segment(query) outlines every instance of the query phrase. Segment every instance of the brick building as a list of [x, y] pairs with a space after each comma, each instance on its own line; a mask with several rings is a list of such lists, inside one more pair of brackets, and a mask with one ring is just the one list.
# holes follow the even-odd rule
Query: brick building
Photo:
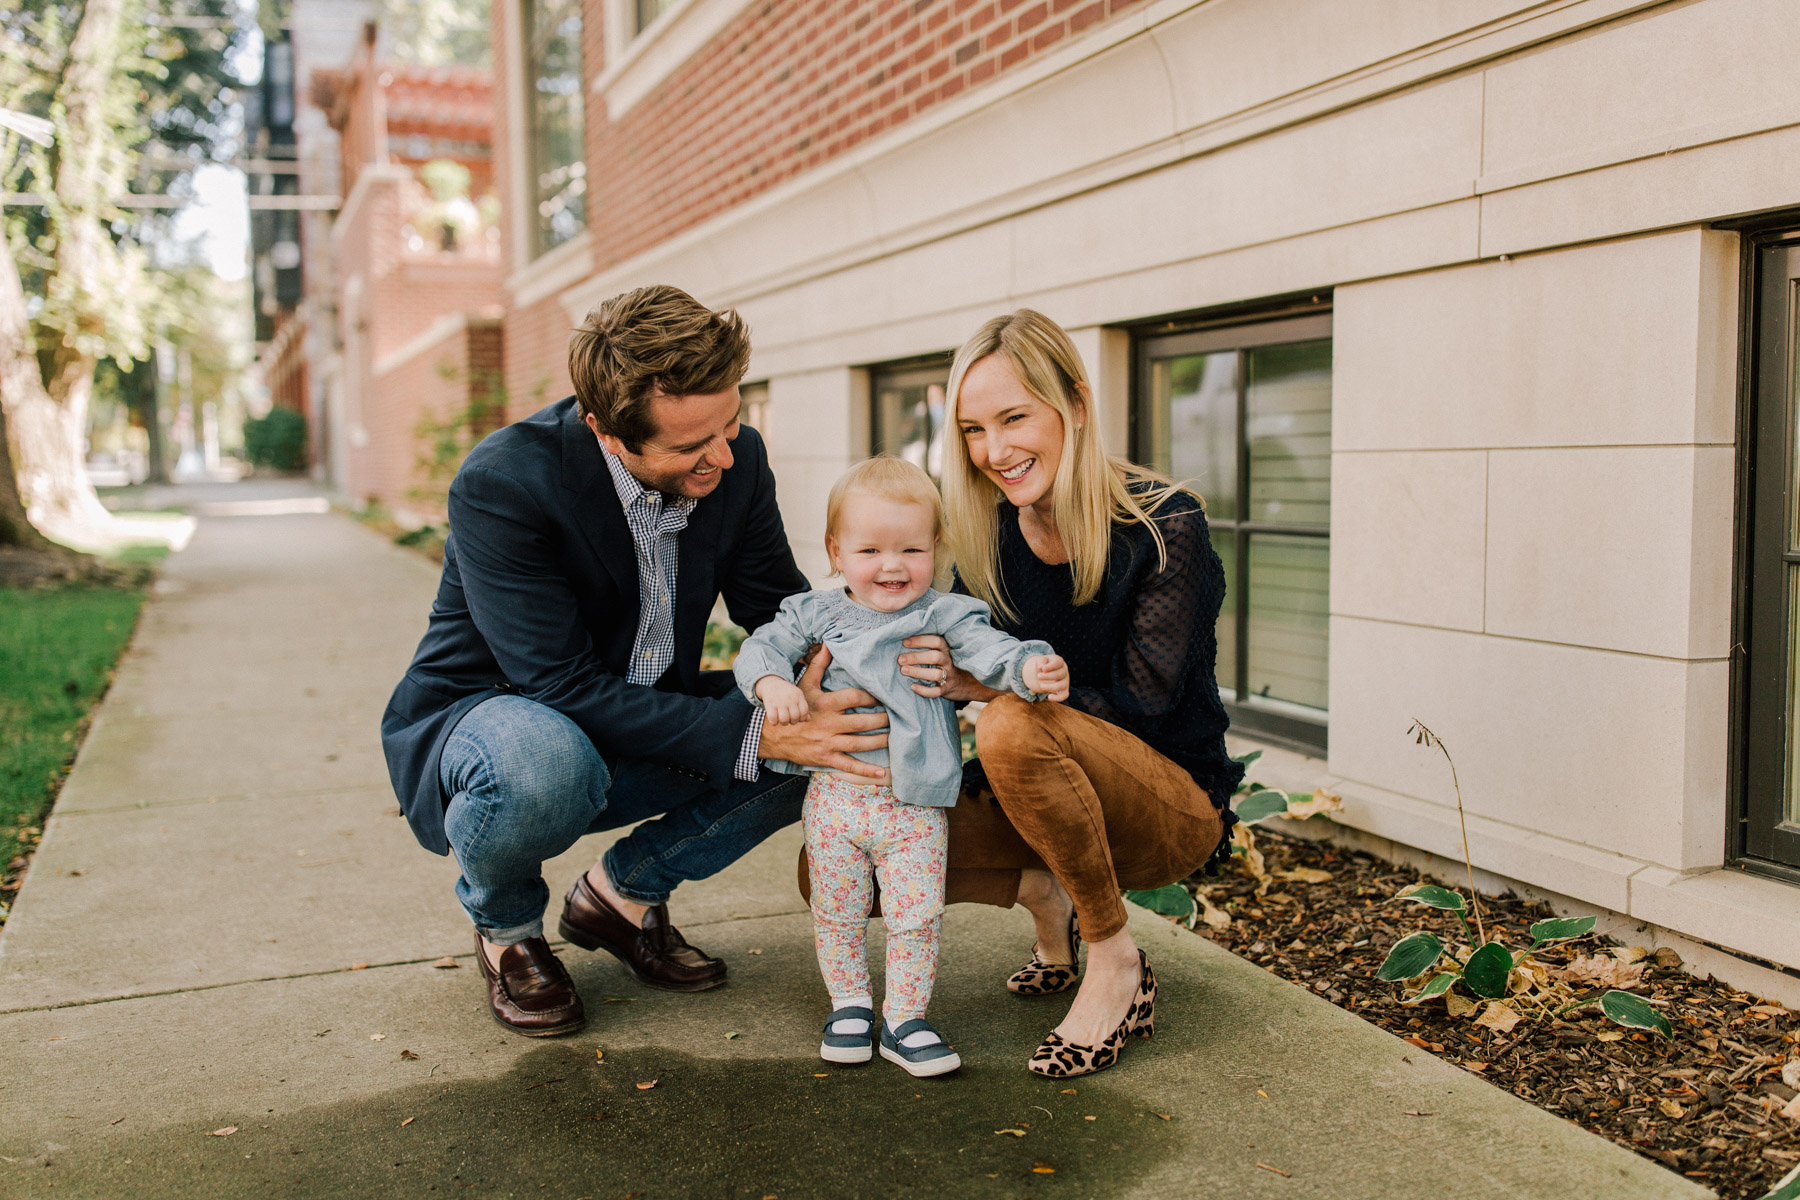
[[1800, 9], [1782, 0], [1370, 0], [496, 0], [496, 178], [505, 208], [506, 384], [515, 417], [565, 393], [566, 332], [599, 300], [645, 282], [671, 282], [747, 316], [757, 341], [749, 383], [801, 564], [820, 577], [823, 494], [844, 465], [877, 450], [935, 462], [948, 354], [986, 317], [1028, 304], [1063, 322], [1085, 355], [1110, 446], [1197, 482], [1231, 579], [1219, 663], [1241, 749], [1265, 746], [1264, 780], [1343, 793], [1336, 834], [1399, 855], [1461, 856], [1456, 813], [1440, 763], [1404, 736], [1417, 715], [1456, 750], [1476, 864], [1488, 877], [1651, 927], [1692, 962], [1775, 995], [1800, 991], [1750, 958], [1800, 967], [1800, 816], [1796, 591], [1791, 343], [1800, 266], [1800, 78]]
[[312, 71], [308, 96], [337, 133], [344, 198], [329, 231], [336, 361], [327, 413], [324, 454], [335, 488], [355, 505], [377, 500], [408, 524], [442, 519], [442, 472], [471, 434], [483, 432], [498, 418], [504, 290], [492, 168], [493, 87], [487, 70], [472, 68], [423, 68], [378, 60], [376, 27], [370, 23], [346, 65]]

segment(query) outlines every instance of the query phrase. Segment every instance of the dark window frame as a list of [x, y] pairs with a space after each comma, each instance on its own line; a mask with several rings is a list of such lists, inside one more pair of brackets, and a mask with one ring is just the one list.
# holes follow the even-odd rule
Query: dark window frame
[[1329, 745], [1329, 711], [1321, 710], [1317, 720], [1284, 711], [1278, 712], [1255, 703], [1247, 683], [1251, 672], [1249, 602], [1250, 539], [1256, 535], [1319, 538], [1329, 546], [1331, 526], [1301, 526], [1257, 521], [1251, 518], [1249, 443], [1245, 437], [1249, 374], [1244, 353], [1262, 347], [1333, 338], [1333, 318], [1330, 308], [1315, 298], [1303, 304], [1290, 304], [1256, 313], [1242, 311], [1185, 322], [1171, 320], [1134, 329], [1131, 388], [1131, 448], [1134, 461], [1153, 464], [1160, 457], [1156, 439], [1165, 432], [1164, 415], [1152, 410], [1152, 360], [1190, 354], [1236, 351], [1239, 356], [1237, 375], [1236, 520], [1208, 520], [1215, 530], [1230, 530], [1234, 546], [1234, 577], [1228, 581], [1227, 603], [1232, 605], [1235, 679], [1220, 681], [1221, 689], [1233, 693], [1224, 702], [1236, 730], [1311, 755], [1325, 755]]
[[[947, 388], [949, 370], [954, 357], [953, 352], [946, 351], [870, 365], [866, 369], [869, 382], [868, 416], [870, 454], [875, 455], [887, 454], [900, 458], [900, 446], [886, 446], [882, 444], [883, 415], [881, 409], [881, 397], [884, 387], [917, 385], [941, 382]], [[927, 434], [927, 457], [932, 436]]]
[[1739, 868], [1800, 884], [1800, 825], [1784, 821], [1791, 769], [1788, 721], [1789, 689], [1797, 683], [1787, 662], [1796, 586], [1790, 568], [1800, 563], [1794, 540], [1800, 533], [1794, 507], [1800, 476], [1795, 447], [1800, 428], [1800, 336], [1800, 213], [1786, 212], [1741, 225], [1737, 489], [1729, 734], [1732, 756], [1727, 809], [1727, 854]]

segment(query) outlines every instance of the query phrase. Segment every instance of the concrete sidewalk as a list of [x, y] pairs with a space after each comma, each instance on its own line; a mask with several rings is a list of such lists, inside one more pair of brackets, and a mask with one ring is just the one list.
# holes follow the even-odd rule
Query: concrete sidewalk
[[[509, 1035], [488, 1018], [465, 919], [451, 894], [455, 865], [417, 848], [390, 794], [375, 735], [380, 711], [425, 622], [437, 571], [342, 516], [204, 504], [299, 496], [295, 485], [243, 484], [184, 493], [201, 515], [193, 544], [171, 560], [59, 803], [0, 946], [0, 1196], [227, 1196], [816, 1197], [1407, 1197], [1446, 1189], [1466, 1198], [1699, 1197], [1701, 1187], [1534, 1108], [1145, 912], [1133, 920], [1161, 981], [1156, 1039], [1130, 1046], [1119, 1068], [1064, 1084], [1028, 1075], [1022, 1064], [1064, 1003], [1012, 997], [1000, 985], [1032, 940], [1023, 911], [952, 909], [933, 1020], [957, 1042], [967, 1066], [946, 1080], [915, 1081], [887, 1063], [838, 1069], [815, 1058], [826, 1003], [793, 875], [798, 830], [788, 830], [719, 878], [684, 888], [674, 914], [694, 941], [731, 962], [730, 986], [694, 996], [642, 989], [609, 958], [562, 948], [591, 1014], [584, 1034], [542, 1043]], [[594, 837], [546, 870], [557, 895], [606, 842]]]

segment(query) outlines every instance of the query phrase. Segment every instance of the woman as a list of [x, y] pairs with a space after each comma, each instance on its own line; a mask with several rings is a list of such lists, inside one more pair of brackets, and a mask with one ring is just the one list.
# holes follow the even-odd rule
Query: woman
[[1081, 1075], [1111, 1065], [1129, 1036], [1150, 1036], [1154, 1021], [1155, 976], [1127, 930], [1120, 890], [1162, 887], [1199, 869], [1222, 845], [1232, 818], [1227, 804], [1244, 769], [1227, 756], [1222, 736], [1228, 724], [1214, 677], [1215, 628], [1226, 583], [1196, 496], [1103, 450], [1084, 369], [1065, 331], [1039, 313], [1023, 310], [990, 321], [960, 349], [951, 369], [943, 490], [959, 587], [991, 604], [996, 626], [1018, 637], [1046, 639], [1070, 663], [1072, 690], [1067, 704], [1034, 704], [989, 689], [957, 669], [940, 637], [915, 637], [901, 661], [921, 694], [989, 702], [977, 721], [978, 770], [951, 816], [947, 899], [1025, 905], [1034, 917], [1037, 939], [1031, 960], [1007, 984], [1028, 995], [1065, 990], [1079, 978], [1079, 942], [1089, 942], [1088, 969], [1069, 1012], [1033, 1055], [1028, 1069], [1051, 1076]]

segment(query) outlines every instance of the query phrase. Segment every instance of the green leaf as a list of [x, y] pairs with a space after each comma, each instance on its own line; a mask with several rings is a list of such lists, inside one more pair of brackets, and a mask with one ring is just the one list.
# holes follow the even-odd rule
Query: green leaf
[[1233, 756], [1233, 761], [1237, 762], [1243, 765], [1247, 768], [1253, 764], [1262, 756], [1263, 752], [1260, 748], [1249, 752], [1242, 756]]
[[1596, 917], [1549, 919], [1538, 921], [1531, 925], [1528, 932], [1534, 943], [1574, 938], [1584, 936], [1592, 931], [1596, 922]]
[[1477, 994], [1490, 999], [1499, 999], [1506, 995], [1508, 979], [1514, 963], [1511, 953], [1501, 943], [1490, 941], [1477, 948], [1464, 966], [1463, 981]]
[[1428, 907], [1450, 912], [1461, 913], [1466, 911], [1466, 900], [1457, 892], [1435, 885], [1423, 885], [1397, 898], [1402, 900], [1419, 903]]
[[1797, 1166], [1780, 1180], [1773, 1189], [1764, 1195], [1760, 1200], [1800, 1200], [1800, 1166]]
[[1388, 981], [1407, 979], [1423, 974], [1441, 956], [1443, 945], [1437, 935], [1424, 931], [1419, 931], [1405, 937], [1392, 947], [1377, 974], [1378, 979]]
[[1159, 914], [1167, 916], [1184, 917], [1195, 911], [1195, 902], [1187, 890], [1176, 883], [1154, 890], [1137, 890], [1124, 892], [1125, 899]]
[[1271, 790], [1255, 791], [1238, 803], [1236, 811], [1240, 821], [1248, 824], [1285, 811], [1288, 806], [1288, 799], [1282, 792]]
[[1449, 972], [1444, 972], [1435, 976], [1416, 994], [1402, 1001], [1404, 1006], [1412, 1006], [1443, 994], [1455, 983], [1456, 975]]
[[1668, 1021], [1642, 998], [1621, 990], [1609, 990], [1600, 999], [1602, 1011], [1610, 1019], [1623, 1027], [1655, 1031], [1666, 1037], [1672, 1037], [1672, 1030]]

